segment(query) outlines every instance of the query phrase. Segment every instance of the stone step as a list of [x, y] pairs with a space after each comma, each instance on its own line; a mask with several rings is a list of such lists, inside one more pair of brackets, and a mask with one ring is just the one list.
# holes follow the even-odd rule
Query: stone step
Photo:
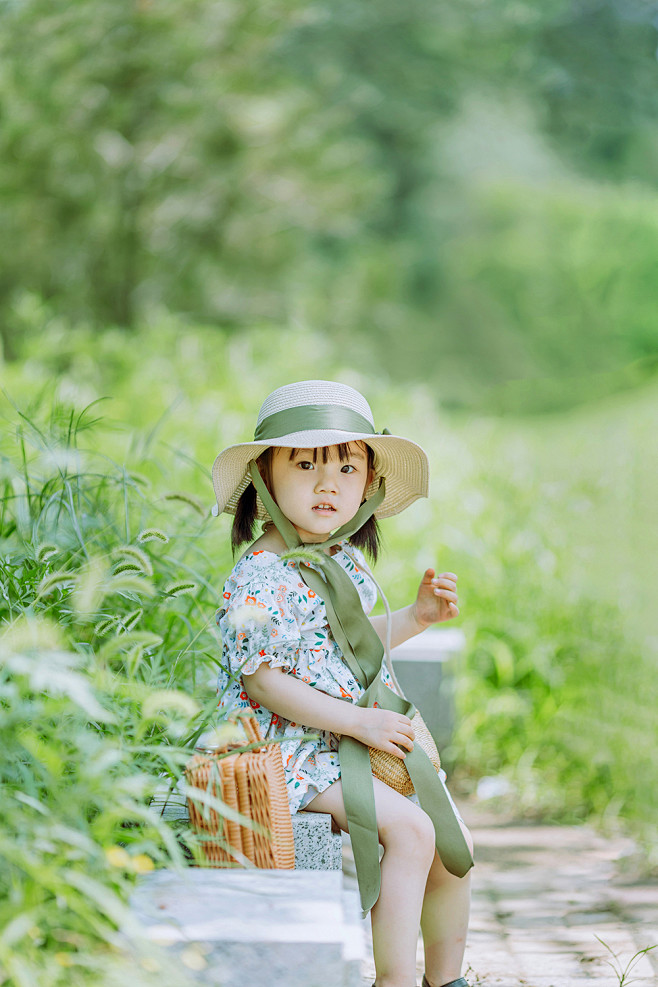
[[340, 872], [311, 873], [307, 871], [223, 870], [190, 868], [182, 872], [164, 869], [141, 877], [131, 898], [131, 910], [150, 942], [162, 946], [174, 958], [197, 956], [191, 976], [207, 987], [244, 987], [248, 984], [283, 984], [287, 987], [360, 987], [360, 971], [366, 953], [357, 893], [344, 888]]

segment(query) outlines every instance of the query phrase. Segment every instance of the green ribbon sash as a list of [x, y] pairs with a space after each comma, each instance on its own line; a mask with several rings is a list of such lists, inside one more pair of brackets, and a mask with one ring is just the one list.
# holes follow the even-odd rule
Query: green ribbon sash
[[[325, 542], [313, 545], [302, 543], [294, 526], [281, 512], [262, 479], [256, 463], [252, 461], [249, 467], [250, 476], [263, 504], [289, 549], [281, 558], [299, 561], [300, 574], [307, 585], [324, 601], [330, 629], [347, 665], [364, 690], [357, 705], [365, 707], [379, 706], [413, 718], [415, 711], [414, 705], [395, 693], [382, 682], [381, 673], [384, 649], [380, 639], [363, 609], [357, 589], [347, 573], [329, 553], [330, 548], [355, 533], [378, 508], [385, 496], [385, 482], [382, 477], [378, 491], [361, 505], [353, 519], [337, 531]], [[344, 801], [354, 856], [362, 907], [367, 912], [378, 900], [380, 889], [379, 845], [372, 774], [368, 748], [353, 737], [343, 735], [338, 743]], [[404, 761], [422, 808], [427, 812], [434, 824], [437, 850], [446, 868], [456, 876], [463, 877], [473, 865], [472, 857], [444, 786], [429, 758], [416, 744]]]

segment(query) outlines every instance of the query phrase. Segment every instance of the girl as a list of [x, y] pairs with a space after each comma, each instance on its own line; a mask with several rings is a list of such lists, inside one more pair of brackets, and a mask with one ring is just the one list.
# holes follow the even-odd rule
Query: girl
[[[263, 520], [263, 531], [237, 562], [225, 585], [223, 606], [218, 613], [225, 668], [219, 675], [220, 709], [228, 715], [250, 705], [265, 736], [283, 738], [281, 745], [291, 809], [330, 813], [340, 828], [351, 835], [362, 903], [371, 913], [377, 987], [410, 987], [415, 983], [417, 928], [422, 927], [426, 969], [422, 987], [468, 987], [461, 971], [468, 918], [472, 842], [440, 777], [414, 739], [412, 706], [397, 695], [382, 656], [387, 631], [393, 647], [434, 623], [458, 616], [456, 575], [425, 570], [414, 604], [393, 613], [387, 629], [385, 617], [367, 618], [378, 594], [361, 550], [376, 560], [379, 544], [377, 518], [394, 515], [428, 492], [428, 465], [426, 453], [411, 440], [375, 432], [369, 403], [352, 387], [327, 381], [304, 381], [279, 388], [264, 401], [253, 441], [226, 448], [212, 467], [217, 506], [212, 513], [234, 513], [233, 549], [253, 540], [255, 520]], [[418, 796], [412, 801], [370, 775], [369, 746], [404, 760]], [[380, 870], [379, 843], [385, 848]]]

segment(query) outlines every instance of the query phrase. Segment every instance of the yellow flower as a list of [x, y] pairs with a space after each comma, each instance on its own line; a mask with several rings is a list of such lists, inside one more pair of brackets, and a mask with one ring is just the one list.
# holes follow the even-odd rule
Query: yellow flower
[[105, 850], [106, 857], [111, 866], [124, 869], [130, 868], [131, 863], [131, 858], [125, 849], [116, 845]]
[[55, 954], [55, 961], [60, 965], [64, 967], [69, 967], [74, 965], [75, 961], [71, 953], [65, 952], [59, 952]]
[[151, 858], [145, 854], [139, 854], [131, 859], [132, 868], [136, 874], [142, 874], [150, 872], [154, 869], [154, 864]]

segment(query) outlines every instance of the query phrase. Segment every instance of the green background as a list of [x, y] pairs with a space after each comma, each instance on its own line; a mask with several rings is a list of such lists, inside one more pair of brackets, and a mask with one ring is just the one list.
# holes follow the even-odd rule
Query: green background
[[[431, 497], [383, 524], [384, 550], [377, 572], [394, 606], [409, 603], [425, 565], [458, 572], [465, 653], [455, 664], [458, 709], [456, 737], [444, 754], [457, 792], [473, 794], [481, 777], [504, 777], [514, 809], [534, 819], [585, 820], [634, 833], [648, 869], [656, 866], [655, 672], [658, 648], [657, 589], [658, 264], [656, 4], [646, 2], [384, 2], [138, 2], [14, 0], [0, 7], [0, 375], [1, 574], [0, 729], [8, 807], [0, 827], [0, 889], [9, 932], [0, 937], [0, 968], [9, 984], [103, 982], [126, 974], [115, 934], [134, 875], [181, 856], [170, 832], [144, 808], [162, 773], [177, 778], [196, 734], [212, 717], [218, 641], [212, 615], [230, 563], [228, 519], [211, 519], [210, 465], [221, 447], [249, 438], [263, 397], [283, 382], [320, 377], [346, 381], [368, 396], [378, 426], [420, 441], [431, 457]], [[163, 983], [157, 957], [139, 954], [130, 967]]]

